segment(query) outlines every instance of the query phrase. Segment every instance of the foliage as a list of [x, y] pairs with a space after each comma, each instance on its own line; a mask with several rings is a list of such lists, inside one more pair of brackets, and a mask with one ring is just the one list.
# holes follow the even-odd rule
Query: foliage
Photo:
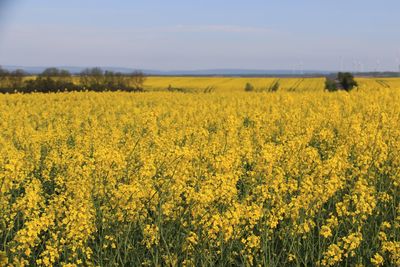
[[270, 86], [268, 90], [270, 92], [275, 92], [279, 90], [280, 86], [280, 82], [281, 81], [277, 80], [273, 82]]
[[351, 90], [358, 85], [354, 78], [352, 74], [348, 72], [342, 73], [343, 72], [339, 72], [337, 78], [339, 82], [342, 86], [344, 90], [349, 91]]
[[146, 78], [142, 72], [136, 71], [130, 74], [123, 74], [118, 72], [106, 71], [105, 72], [99, 68], [93, 68], [89, 69], [86, 69], [80, 73], [80, 85], [85, 88], [95, 91], [115, 91], [119, 90], [128, 91], [143, 91], [143, 85]]
[[25, 266], [366, 266], [375, 265], [400, 266], [400, 154], [400, 90], [381, 89], [332, 94], [321, 92], [289, 93], [279, 90], [276, 94], [248, 93], [181, 94], [166, 92], [150, 92], [146, 94], [79, 92], [52, 94], [26, 94], [0, 95], [0, 265]]
[[255, 91], [254, 90], [254, 86], [250, 83], [248, 83], [250, 82], [246, 83], [244, 90], [247, 92]]
[[[355, 80], [353, 75], [351, 73], [347, 72], [343, 73], [344, 72], [339, 72], [337, 75], [336, 79], [330, 78], [332, 77], [327, 77], [325, 80], [325, 90], [332, 92], [340, 90], [351, 91], [353, 88], [358, 86], [358, 84]], [[387, 84], [384, 83], [386, 82], [382, 80], [382, 82], [381, 87], [383, 84], [383, 87], [387, 87]]]
[[132, 84], [135, 91], [143, 91], [143, 85], [146, 80], [146, 78], [142, 71], [135, 71], [129, 75], [131, 83]]
[[78, 82], [74, 84], [74, 78], [68, 71], [55, 68], [50, 68], [46, 69], [40, 74], [35, 77], [27, 77], [28, 74], [21, 70], [17, 70], [12, 72], [8, 72], [0, 68], [0, 92], [9, 92], [7, 93], [20, 92], [26, 93], [35, 92], [42, 92], [46, 93], [50, 92], [69, 91], [80, 91], [84, 90], [89, 91], [136, 91], [143, 91], [146, 78], [142, 72], [137, 71], [129, 74], [125, 74], [117, 72], [108, 71], [104, 71], [100, 68], [88, 68], [81, 72]]
[[0, 66], [0, 78], [6, 77], [9, 73], [8, 71], [2, 68], [2, 66]]
[[336, 81], [330, 78], [326, 78], [325, 83], [325, 89], [330, 92], [333, 92], [338, 90], [338, 89]]
[[75, 85], [72, 80], [72, 75], [66, 70], [62, 70], [55, 68], [47, 68], [39, 75], [34, 79], [29, 79], [25, 81], [23, 87], [19, 90], [26, 93], [35, 92], [40, 92], [44, 93], [64, 91], [77, 91], [81, 90], [79, 86]]
[[24, 92], [28, 93], [35, 92], [49, 93], [49, 92], [72, 91], [78, 91], [82, 89], [80, 87], [65, 79], [60, 79], [49, 77], [38, 76], [36, 79], [32, 80], [28, 80], [25, 84], [24, 88]]
[[216, 91], [216, 86], [206, 86], [203, 91], [203, 93], [212, 93]]
[[90, 89], [94, 91], [101, 91], [105, 89], [104, 72], [102, 69], [96, 67], [94, 68], [88, 68], [84, 70], [80, 73], [80, 80], [79, 84], [84, 88]]
[[0, 79], [1, 84], [13, 89], [14, 90], [18, 90], [24, 87], [24, 78], [27, 74], [26, 72], [20, 69], [18, 69], [10, 72], [2, 70], [0, 74], [1, 77], [2, 75], [1, 81]]
[[8, 78], [9, 74], [9, 72], [8, 71], [4, 69], [0, 66], [0, 88], [1, 86], [1, 85], [5, 84]]
[[71, 73], [69, 71], [61, 69], [61, 70], [57, 68], [52, 67], [44, 70], [40, 75], [40, 76], [45, 77], [71, 77]]

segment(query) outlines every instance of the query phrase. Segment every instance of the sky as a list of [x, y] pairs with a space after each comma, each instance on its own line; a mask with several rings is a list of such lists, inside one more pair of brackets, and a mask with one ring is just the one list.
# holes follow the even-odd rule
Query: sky
[[171, 70], [226, 69], [302, 70], [344, 70], [367, 71], [399, 70], [400, 62], [400, 1], [396, 0], [324, 0], [245, 0], [124, 0], [0, 0], [0, 65], [37, 66], [79, 66], [128, 67], [138, 69]]

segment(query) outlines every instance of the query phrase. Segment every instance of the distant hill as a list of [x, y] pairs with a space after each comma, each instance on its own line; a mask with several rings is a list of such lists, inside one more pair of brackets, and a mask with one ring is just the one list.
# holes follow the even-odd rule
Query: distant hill
[[[317, 70], [306, 70], [302, 71], [284, 70], [270, 70], [248, 69], [215, 69], [193, 70], [174, 70], [168, 71], [145, 69], [141, 69], [146, 75], [155, 76], [245, 76], [254, 76], [259, 77], [280, 76], [313, 77], [335, 75], [337, 73], [333, 71]], [[16, 66], [6, 65], [2, 67], [11, 71], [18, 69], [22, 69], [31, 74], [37, 74], [42, 72], [48, 67], [42, 66]], [[372, 77], [399, 77], [400, 73], [396, 72], [363, 72], [361, 73], [355, 73], [355, 76]], [[129, 73], [139, 69], [119, 67], [100, 67], [104, 70], [125, 73]], [[87, 67], [67, 66], [57, 66], [57, 68], [67, 70], [74, 74], [78, 74]]]
[[[330, 73], [329, 71], [313, 70], [300, 71], [282, 70], [267, 70], [245, 69], [216, 69], [194, 70], [179, 70], [165, 71], [159, 70], [141, 69], [147, 75], [173, 76], [177, 76], [181, 75], [186, 76], [273, 76], [271, 75], [280, 76], [289, 76], [293, 75], [298, 76], [304, 75], [306, 76], [313, 75], [325, 75]], [[42, 72], [48, 67], [42, 66], [15, 66], [7, 65], [2, 67], [9, 70], [22, 69], [29, 73], [33, 74], [37, 74]], [[100, 67], [104, 70], [126, 73], [132, 72], [138, 69], [133, 68], [113, 67]], [[65, 66], [57, 66], [57, 68], [68, 70], [72, 73], [78, 74], [87, 67]]]

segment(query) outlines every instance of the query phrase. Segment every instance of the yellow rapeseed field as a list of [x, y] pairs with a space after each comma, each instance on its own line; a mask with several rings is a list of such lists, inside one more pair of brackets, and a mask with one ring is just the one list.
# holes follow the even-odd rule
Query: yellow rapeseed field
[[[290, 79], [280, 81], [282, 89], [275, 93], [242, 92], [246, 81], [234, 81], [230, 78], [179, 78], [161, 81], [157, 77], [148, 79], [147, 86], [159, 89], [169, 86], [216, 87], [215, 93], [148, 92], [144, 93], [96, 93], [92, 92], [0, 95], [0, 266], [343, 266], [400, 266], [400, 87], [395, 80], [387, 87], [369, 79], [360, 80], [359, 91], [323, 93], [323, 79], [300, 80]], [[275, 80], [268, 78], [251, 82], [257, 87]]]
[[[262, 91], [269, 87], [276, 82], [280, 83], [279, 90], [281, 91], [298, 92], [320, 92], [324, 91], [325, 83], [325, 78], [265, 78], [243, 77], [156, 77], [148, 77], [145, 84], [145, 89], [149, 91], [165, 91], [169, 86], [173, 87], [186, 89], [190, 92], [202, 92], [207, 88], [211, 88], [216, 92], [238, 92], [244, 90], [246, 83], [251, 83], [254, 87], [255, 91]], [[383, 88], [391, 88], [393, 89], [400, 88], [400, 78], [358, 78], [356, 79], [359, 85], [357, 90], [373, 90]]]
[[358, 87], [361, 89], [367, 89], [386, 88], [399, 89], [400, 87], [400, 79], [398, 78], [358, 78], [357, 81], [359, 85]]
[[186, 89], [190, 91], [201, 92], [205, 89], [211, 87], [217, 92], [236, 92], [244, 90], [246, 83], [251, 83], [254, 87], [255, 91], [261, 91], [270, 86], [275, 82], [279, 82], [281, 91], [295, 91], [299, 92], [310, 91], [323, 91], [325, 79], [323, 78], [276, 78], [228, 77], [148, 77], [145, 84], [145, 89], [153, 91], [159, 91], [166, 90], [169, 86]]

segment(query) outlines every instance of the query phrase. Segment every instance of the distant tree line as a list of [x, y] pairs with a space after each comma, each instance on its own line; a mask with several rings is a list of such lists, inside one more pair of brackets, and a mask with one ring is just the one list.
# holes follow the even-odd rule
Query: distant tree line
[[6, 93], [21, 92], [26, 93], [37, 92], [41, 92], [45, 93], [49, 92], [74, 91], [95, 91], [99, 92], [104, 91], [122, 91], [135, 92], [144, 91], [143, 87], [146, 77], [142, 72], [138, 71], [127, 74], [118, 72], [104, 71], [100, 68], [88, 68], [84, 70], [78, 75], [74, 76], [68, 71], [55, 68], [47, 68], [40, 74], [34, 77], [28, 76], [30, 75], [22, 70], [8, 71], [0, 67], [0, 92]]
[[15, 90], [18, 90], [22, 88], [24, 83], [24, 78], [28, 75], [25, 71], [18, 69], [14, 71], [8, 72], [10, 71], [5, 70], [0, 67], [0, 87], [5, 89], [10, 88], [15, 88]]

